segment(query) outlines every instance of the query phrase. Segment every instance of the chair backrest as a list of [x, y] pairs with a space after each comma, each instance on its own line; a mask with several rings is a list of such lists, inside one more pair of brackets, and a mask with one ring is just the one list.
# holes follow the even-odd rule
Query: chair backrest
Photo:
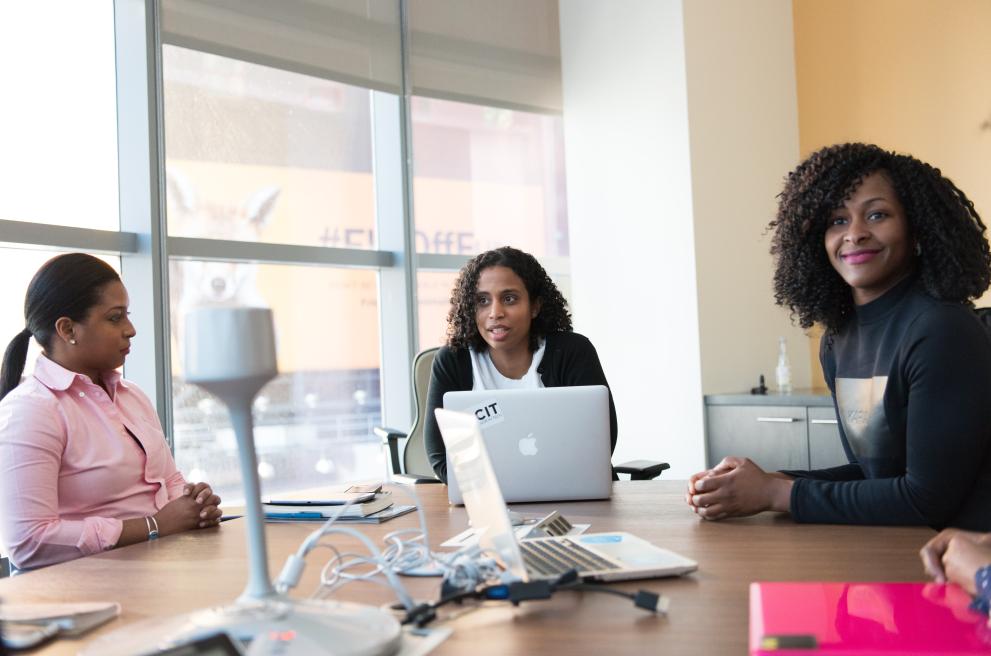
[[433, 362], [439, 347], [435, 347], [424, 350], [417, 354], [413, 361], [412, 374], [416, 416], [404, 446], [403, 459], [404, 473], [408, 475], [428, 477], [436, 477], [427, 458], [424, 440], [424, 431], [426, 412], [427, 395]]
[[975, 312], [977, 316], [988, 330], [991, 333], [991, 307], [982, 307], [980, 308], [976, 308]]

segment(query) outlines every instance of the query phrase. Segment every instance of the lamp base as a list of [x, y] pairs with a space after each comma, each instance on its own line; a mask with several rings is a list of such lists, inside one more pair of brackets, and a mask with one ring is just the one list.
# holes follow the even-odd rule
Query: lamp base
[[298, 656], [323, 653], [353, 656], [388, 656], [398, 652], [402, 638], [401, 627], [393, 616], [374, 607], [346, 602], [292, 599], [276, 595], [272, 599], [240, 601], [232, 605], [196, 611], [183, 615], [165, 618], [153, 618], [125, 626], [92, 642], [80, 652], [80, 656], [117, 656], [152, 653], [222, 631], [241, 642], [250, 645], [249, 654], [278, 654], [282, 656]]

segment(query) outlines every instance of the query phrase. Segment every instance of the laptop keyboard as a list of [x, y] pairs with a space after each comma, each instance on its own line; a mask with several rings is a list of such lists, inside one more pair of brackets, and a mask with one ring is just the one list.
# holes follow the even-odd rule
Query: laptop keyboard
[[538, 576], [557, 576], [571, 569], [576, 569], [580, 574], [591, 571], [611, 571], [621, 569], [618, 566], [604, 559], [570, 539], [563, 538], [545, 539], [522, 540], [519, 545], [527, 571]]

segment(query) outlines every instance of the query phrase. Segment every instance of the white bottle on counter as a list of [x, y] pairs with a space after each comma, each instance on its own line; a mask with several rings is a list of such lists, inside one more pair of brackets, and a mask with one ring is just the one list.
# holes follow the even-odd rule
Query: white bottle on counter
[[776, 375], [776, 382], [779, 392], [786, 394], [791, 393], [792, 389], [790, 367], [785, 336], [779, 337], [779, 354], [777, 366], [775, 371]]

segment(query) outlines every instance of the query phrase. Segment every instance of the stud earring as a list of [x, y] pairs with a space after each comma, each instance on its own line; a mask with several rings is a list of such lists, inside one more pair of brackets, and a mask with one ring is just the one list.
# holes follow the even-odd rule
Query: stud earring
[[916, 241], [915, 248], [915, 252], [916, 256], [920, 256], [922, 252], [922, 248], [920, 243]]
[[77, 341], [76, 340], [71, 338], [69, 341], [70, 344], [72, 345], [76, 345], [77, 343]]

